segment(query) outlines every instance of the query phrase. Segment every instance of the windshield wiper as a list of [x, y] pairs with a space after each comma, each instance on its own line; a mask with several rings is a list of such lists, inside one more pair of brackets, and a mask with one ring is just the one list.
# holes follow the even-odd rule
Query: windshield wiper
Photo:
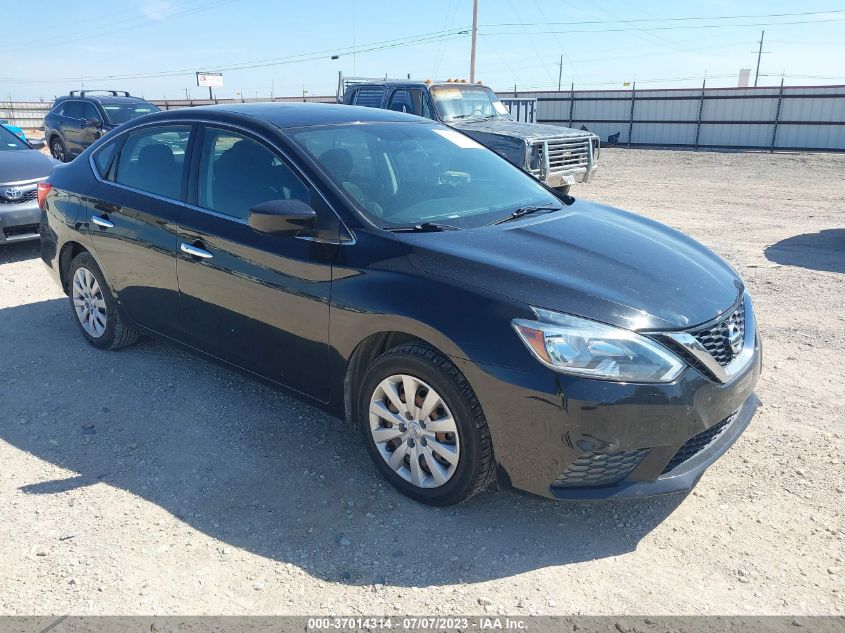
[[458, 227], [450, 225], [432, 222], [424, 222], [419, 224], [409, 226], [387, 227], [386, 230], [393, 232], [439, 232], [449, 230], [460, 230]]
[[488, 226], [492, 225], [496, 225], [520, 218], [530, 214], [542, 211], [557, 211], [562, 209], [562, 207], [554, 205], [538, 205], [536, 206], [526, 206], [518, 208], [506, 216], [489, 223]]

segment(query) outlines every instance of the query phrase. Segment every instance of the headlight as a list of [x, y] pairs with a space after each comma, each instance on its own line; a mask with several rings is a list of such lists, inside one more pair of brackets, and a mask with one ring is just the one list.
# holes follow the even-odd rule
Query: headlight
[[672, 382], [683, 371], [685, 364], [671, 352], [652, 340], [634, 332], [585, 319], [532, 307], [538, 320], [515, 319], [512, 323], [519, 336], [535, 357], [547, 366], [562, 373], [608, 380], [645, 383]]

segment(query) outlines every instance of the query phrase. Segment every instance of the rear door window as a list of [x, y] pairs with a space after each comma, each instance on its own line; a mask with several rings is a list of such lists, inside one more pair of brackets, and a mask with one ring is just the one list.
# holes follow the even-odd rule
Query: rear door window
[[83, 102], [77, 101], [69, 101], [64, 104], [63, 112], [62, 113], [64, 117], [81, 120], [83, 118], [84, 106]]
[[177, 200], [181, 198], [181, 186], [185, 164], [185, 157], [191, 134], [191, 126], [174, 126], [149, 127], [129, 135], [120, 153], [113, 179], [116, 183], [171, 199]]

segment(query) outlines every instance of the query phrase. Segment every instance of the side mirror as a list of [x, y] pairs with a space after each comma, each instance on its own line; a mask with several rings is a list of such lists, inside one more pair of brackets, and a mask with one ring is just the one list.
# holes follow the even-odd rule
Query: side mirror
[[97, 119], [86, 119], [84, 122], [84, 126], [87, 127], [94, 127], [98, 129], [102, 126], [101, 122]]
[[314, 226], [316, 217], [315, 211], [307, 204], [299, 200], [273, 200], [258, 204], [250, 209], [248, 220], [250, 227], [259, 232], [275, 235], [281, 235], [295, 233]]
[[27, 139], [28, 145], [33, 149], [38, 150], [42, 149], [47, 145], [43, 139]]

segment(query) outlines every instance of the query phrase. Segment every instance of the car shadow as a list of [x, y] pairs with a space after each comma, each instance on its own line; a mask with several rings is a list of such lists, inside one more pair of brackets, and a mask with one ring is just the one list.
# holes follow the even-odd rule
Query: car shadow
[[18, 488], [30, 495], [72, 495], [82, 487], [105, 483], [155, 503], [186, 524], [224, 543], [218, 549], [224, 557], [227, 545], [297, 566], [326, 581], [354, 584], [382, 583], [397, 586], [420, 586], [483, 581], [547, 567], [616, 556], [635, 550], [640, 540], [666, 518], [683, 499], [683, 495], [613, 503], [558, 503], [509, 491], [487, 493], [454, 508], [429, 508], [403, 497], [383, 481], [373, 468], [357, 434], [342, 422], [237, 373], [188, 354], [170, 344], [146, 340], [118, 352], [100, 352], [85, 343], [71, 320], [66, 300], [57, 299], [0, 310], [0, 338], [12, 338], [22, 331], [39, 333], [0, 361], [0, 438], [21, 451], [76, 473], [58, 480], [21, 482]]
[[0, 264], [13, 263], [36, 258], [40, 256], [40, 242], [37, 240], [28, 240], [30, 241], [8, 243], [0, 246]]
[[779, 264], [797, 266], [814, 270], [845, 273], [845, 229], [828, 229], [815, 233], [810, 233], [793, 236], [767, 247], [764, 252], [768, 260]]

